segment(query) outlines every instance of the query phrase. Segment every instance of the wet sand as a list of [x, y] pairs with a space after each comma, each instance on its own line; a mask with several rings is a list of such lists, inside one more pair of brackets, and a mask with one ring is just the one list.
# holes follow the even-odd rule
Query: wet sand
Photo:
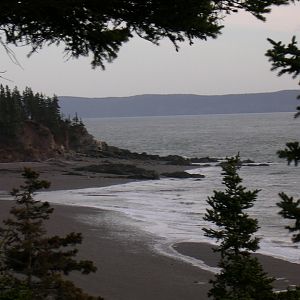
[[[300, 264], [292, 263], [286, 261], [257, 253], [253, 255], [256, 256], [263, 266], [265, 272], [267, 272], [271, 277], [275, 278], [273, 285], [276, 290], [281, 290], [286, 288], [287, 286], [300, 285]], [[196, 243], [189, 242], [185, 243], [178, 243], [173, 246], [174, 249], [181, 254], [192, 257], [198, 259], [202, 261], [207, 265], [211, 267], [216, 267], [219, 260], [219, 255], [212, 250], [213, 246], [209, 244], [205, 243]], [[300, 249], [299, 251], [299, 258], [300, 256]]]

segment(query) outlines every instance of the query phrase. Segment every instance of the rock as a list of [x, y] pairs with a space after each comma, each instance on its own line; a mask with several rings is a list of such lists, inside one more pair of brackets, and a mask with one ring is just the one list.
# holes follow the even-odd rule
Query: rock
[[140, 153], [132, 152], [126, 149], [119, 148], [114, 146], [108, 146], [106, 143], [106, 147], [103, 148], [105, 149], [99, 149], [98, 154], [97, 152], [96, 156], [109, 158], [128, 159], [133, 159], [147, 161], [147, 160], [158, 161], [164, 161], [168, 164], [173, 165], [184, 165], [189, 166], [190, 164], [190, 159], [188, 159], [178, 155], [173, 155], [163, 156], [147, 154], [146, 152]]
[[189, 166], [191, 162], [190, 159], [185, 158], [181, 156], [175, 155], [167, 155], [169, 156], [161, 157], [161, 160], [163, 160], [167, 161], [167, 164], [172, 165], [178, 165]]
[[120, 164], [106, 163], [108, 164], [94, 165], [87, 166], [75, 168], [74, 170], [79, 171], [83, 171], [97, 173], [103, 173], [124, 176], [131, 179], [159, 179], [159, 177], [158, 173], [152, 170], [148, 170], [141, 168], [136, 167], [135, 165], [124, 164]]
[[243, 164], [249, 164], [256, 163], [254, 161], [250, 159], [245, 159], [247, 160], [243, 160], [242, 163]]
[[201, 157], [203, 158], [192, 158], [190, 159], [191, 163], [214, 163], [219, 161], [219, 159], [215, 158], [205, 157]]
[[[269, 164], [267, 163], [245, 163], [247, 164], [243, 163], [246, 161], [244, 161], [240, 163], [239, 166], [245, 166], [252, 167], [265, 166], [269, 166]], [[220, 167], [224, 166], [224, 164], [228, 163], [226, 162], [222, 162], [220, 163], [216, 166], [220, 166]]]
[[206, 176], [199, 174], [192, 174], [182, 171], [184, 172], [178, 171], [177, 172], [167, 173], [162, 173], [161, 175], [166, 177], [175, 178], [185, 179], [190, 178], [195, 178], [200, 179], [198, 178], [203, 178]]

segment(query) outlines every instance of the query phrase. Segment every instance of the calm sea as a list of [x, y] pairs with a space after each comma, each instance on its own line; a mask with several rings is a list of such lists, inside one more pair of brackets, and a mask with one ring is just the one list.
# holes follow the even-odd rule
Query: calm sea
[[300, 124], [300, 119], [293, 119], [293, 113], [273, 113], [271, 114], [246, 114], [224, 115], [181, 116], [153, 117], [117, 118], [85, 119], [84, 122], [91, 133], [97, 138], [105, 141], [109, 144], [138, 152], [146, 152], [163, 155], [176, 154], [191, 157], [196, 156], [200, 157], [205, 156], [212, 156], [221, 157], [234, 155], [239, 151], [243, 157], [253, 159], [257, 161], [280, 161], [276, 155], [276, 151], [284, 146], [286, 141], [295, 140], [299, 140], [300, 136], [299, 130]]
[[[276, 204], [279, 200], [278, 193], [284, 191], [293, 196], [300, 197], [300, 167], [287, 166], [286, 162], [277, 158], [276, 151], [283, 148], [287, 141], [300, 140], [300, 119], [293, 119], [293, 113], [273, 113], [268, 114], [207, 115], [193, 116], [85, 119], [84, 122], [91, 133], [97, 138], [105, 141], [109, 144], [137, 152], [144, 152], [163, 155], [177, 154], [189, 157], [201, 157], [205, 156], [218, 157], [232, 156], [239, 152], [243, 159], [251, 159], [261, 163], [267, 162], [270, 166], [259, 166], [243, 167], [240, 172], [245, 186], [261, 190], [255, 205], [249, 213], [259, 220], [260, 229], [258, 235], [261, 239], [261, 252], [267, 254], [294, 262], [300, 263], [300, 249], [291, 243], [289, 233], [283, 228], [289, 223], [279, 216]], [[101, 208], [117, 212], [121, 216], [120, 223], [126, 217], [126, 222], [135, 228], [156, 237], [156, 248], [175, 256], [168, 247], [172, 243], [180, 241], [202, 241], [214, 243], [203, 236], [202, 227], [211, 226], [202, 220], [207, 207], [206, 199], [216, 189], [221, 189], [221, 168], [216, 166], [201, 167], [191, 171], [203, 174], [207, 177], [201, 181], [189, 179], [183, 180], [171, 179], [137, 182], [115, 186], [80, 190], [51, 192], [44, 196], [50, 201], [73, 205], [81, 205]], [[85, 222], [97, 222], [97, 219], [89, 219]]]

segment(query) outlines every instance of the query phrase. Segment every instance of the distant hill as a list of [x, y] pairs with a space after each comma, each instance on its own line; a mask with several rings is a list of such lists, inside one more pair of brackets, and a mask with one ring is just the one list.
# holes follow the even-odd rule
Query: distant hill
[[66, 115], [73, 115], [77, 112], [82, 118], [91, 117], [125, 117], [148, 116], [190, 115], [213, 114], [259, 113], [274, 112], [294, 112], [299, 105], [299, 101], [295, 98], [300, 94], [300, 90], [286, 90], [277, 92], [244, 94], [218, 95], [207, 96], [186, 94], [156, 95], [141, 95], [126, 97], [92, 98], [63, 96], [59, 97], [59, 103], [62, 112]]

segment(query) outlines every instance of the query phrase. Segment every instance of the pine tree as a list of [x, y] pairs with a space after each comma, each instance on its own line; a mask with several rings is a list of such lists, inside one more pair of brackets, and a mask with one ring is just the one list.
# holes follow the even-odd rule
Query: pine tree
[[263, 271], [261, 264], [250, 254], [259, 248], [259, 239], [254, 235], [258, 229], [258, 223], [256, 219], [250, 218], [245, 211], [253, 206], [258, 194], [259, 190], [250, 191], [241, 185], [242, 181], [237, 172], [240, 165], [239, 156], [227, 159], [223, 166], [223, 183], [226, 187], [225, 191], [214, 191], [214, 195], [208, 198], [207, 202], [211, 208], [207, 210], [204, 220], [214, 223], [215, 227], [209, 229], [204, 228], [205, 235], [215, 239], [221, 244], [214, 250], [220, 253], [221, 258], [219, 264], [221, 271], [211, 282], [212, 286], [209, 296], [217, 300], [261, 300], [274, 299], [271, 283], [273, 279], [268, 277]]
[[12, 92], [8, 86], [3, 87], [1, 84], [0, 89], [0, 137], [5, 140], [10, 139], [10, 140], [15, 138], [19, 132], [23, 120], [22, 113], [21, 99], [18, 93], [16, 87]]
[[[278, 76], [286, 74], [290, 74], [294, 79], [298, 77], [299, 79], [300, 71], [300, 50], [297, 43], [296, 37], [294, 36], [289, 44], [283, 44], [281, 41], [277, 42], [271, 39], [267, 39], [272, 45], [272, 49], [269, 49], [266, 54], [272, 64], [271, 71], [275, 70], [278, 71]], [[295, 221], [294, 225], [285, 227], [290, 231], [294, 233], [292, 239], [294, 243], [300, 242], [300, 199], [297, 200], [283, 192], [279, 194], [281, 201], [276, 205], [281, 209], [279, 213], [282, 217]], [[286, 148], [277, 152], [278, 156], [287, 160], [289, 165], [292, 161], [297, 166], [300, 160], [300, 146], [299, 142], [293, 142], [286, 143]], [[300, 298], [300, 288], [299, 286], [295, 289], [277, 294], [277, 299], [295, 300]], [[300, 106], [298, 106], [295, 118], [300, 117]], [[300, 94], [297, 98], [300, 99]]]
[[81, 56], [92, 58], [92, 65], [104, 67], [104, 61], [111, 62], [117, 57], [119, 49], [134, 36], [138, 36], [158, 45], [162, 39], [167, 38], [175, 45], [177, 51], [180, 43], [186, 41], [193, 45], [195, 40], [205, 40], [218, 37], [221, 33], [226, 15], [237, 13], [243, 10], [253, 15], [260, 20], [265, 20], [265, 15], [271, 11], [273, 5], [284, 5], [295, 2], [295, 0], [229, 0], [225, 1], [213, 0], [178, 0], [166, 1], [134, 0], [126, 1], [122, 0], [106, 1], [76, 1], [72, 0], [56, 1], [45, 0], [37, 1], [1, 0], [0, 23], [1, 42], [5, 48], [11, 44], [15, 46], [32, 45], [32, 50], [30, 54], [45, 46], [62, 44], [68, 57], [77, 58]]
[[[0, 299], [11, 299], [7, 298], [12, 292], [14, 297], [19, 296], [23, 299], [38, 300], [46, 298], [61, 300], [100, 299], [84, 294], [82, 290], [76, 287], [72, 282], [65, 279], [69, 273], [76, 270], [84, 274], [88, 274], [97, 270], [91, 261], [78, 261], [75, 259], [78, 251], [75, 246], [80, 244], [82, 240], [81, 234], [72, 232], [64, 237], [57, 236], [47, 237], [44, 222], [48, 220], [53, 210], [48, 203], [35, 200], [33, 196], [35, 192], [41, 189], [49, 187], [49, 182], [40, 180], [37, 173], [29, 169], [25, 169], [23, 175], [25, 179], [25, 184], [18, 189], [14, 189], [12, 193], [16, 200], [16, 205], [11, 210], [12, 217], [4, 221], [4, 227], [0, 229], [1, 270], [0, 277]], [[21, 297], [19, 293], [26, 294]]]
[[22, 94], [22, 97], [25, 114], [27, 119], [29, 120], [33, 120], [35, 115], [34, 111], [35, 111], [34, 107], [35, 105], [35, 101], [33, 92], [30, 87], [26, 87]]
[[[295, 80], [300, 74], [300, 51], [295, 35], [289, 44], [285, 45], [281, 41], [277, 42], [271, 39], [267, 40], [272, 44], [273, 48], [268, 50], [266, 54], [272, 64], [271, 71], [278, 71], [278, 76], [281, 76], [285, 74], [290, 74]], [[294, 161], [296, 166], [300, 160], [300, 147], [299, 142], [290, 142], [286, 144], [286, 149], [278, 151], [279, 158], [286, 158], [289, 164]], [[295, 118], [300, 117], [300, 105], [297, 108], [297, 113], [295, 114]], [[300, 94], [297, 98], [300, 99]], [[300, 80], [299, 83], [300, 86]]]

